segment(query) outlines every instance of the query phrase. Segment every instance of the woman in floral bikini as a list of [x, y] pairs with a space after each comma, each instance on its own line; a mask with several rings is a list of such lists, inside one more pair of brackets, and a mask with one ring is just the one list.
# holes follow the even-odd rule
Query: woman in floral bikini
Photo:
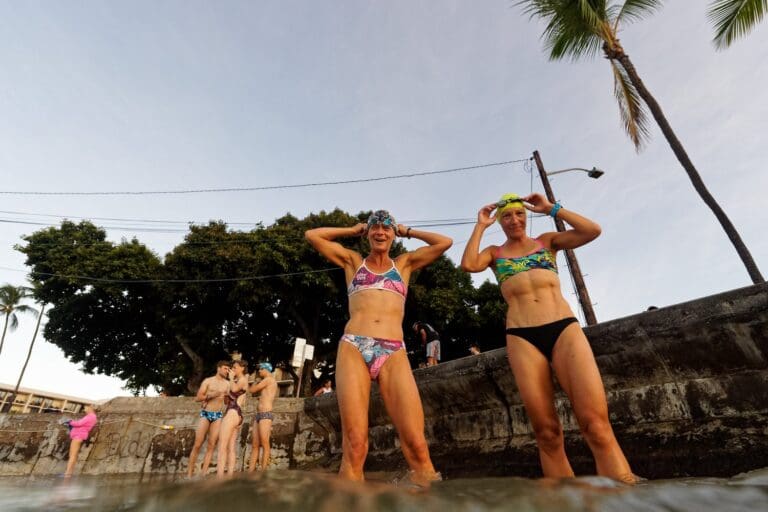
[[[348, 288], [350, 318], [338, 346], [336, 365], [336, 386], [342, 426], [342, 459], [339, 474], [348, 480], [364, 480], [363, 467], [368, 449], [368, 416], [371, 382], [377, 379], [384, 404], [398, 432], [403, 453], [411, 471], [409, 476], [412, 482], [422, 485], [441, 478], [432, 465], [424, 432], [424, 417], [420, 398], [405, 350], [402, 325], [408, 284], [412, 272], [433, 262], [451, 246], [452, 240], [444, 236], [399, 225], [388, 212], [379, 209], [369, 217], [368, 222], [345, 228], [327, 227], [308, 230], [305, 235], [310, 244], [329, 260], [344, 269]], [[389, 255], [395, 236], [420, 239], [429, 245], [393, 258]], [[366, 257], [336, 242], [336, 238], [366, 236], [372, 249]]]

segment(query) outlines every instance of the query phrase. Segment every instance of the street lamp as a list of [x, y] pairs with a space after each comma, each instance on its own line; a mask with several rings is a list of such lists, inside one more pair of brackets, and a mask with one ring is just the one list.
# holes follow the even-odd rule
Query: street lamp
[[[579, 300], [587, 325], [593, 325], [597, 323], [596, 317], [592, 305], [591, 300], [587, 291], [579, 265], [574, 252], [570, 249], [564, 249], [566, 259], [569, 267]], [[590, 178], [597, 179], [605, 173], [601, 170], [596, 168], [588, 169], [575, 167], [546, 173], [538, 151], [534, 151], [533, 156], [537, 166], [548, 200], [552, 203], [556, 201], [547, 176], [550, 176], [571, 171], [585, 171]], [[554, 220], [558, 232], [562, 232], [566, 230], [563, 221], [556, 217]]]
[[574, 167], [561, 170], [546, 173], [547, 176], [550, 176], [567, 172], [574, 171], [585, 171], [590, 178], [597, 179], [601, 177], [605, 172], [595, 167], [591, 169], [580, 168], [578, 167]]

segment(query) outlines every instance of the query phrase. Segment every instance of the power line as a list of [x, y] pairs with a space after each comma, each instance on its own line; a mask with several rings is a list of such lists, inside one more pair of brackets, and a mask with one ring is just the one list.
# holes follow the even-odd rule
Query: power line
[[160, 195], [206, 193], [239, 192], [301, 188], [371, 182], [451, 173], [474, 170], [523, 162], [530, 159], [529, 158], [491, 163], [433, 171], [425, 171], [380, 177], [307, 183], [302, 184], [222, 188], [194, 189], [167, 190], [161, 191], [105, 191], [83, 192], [58, 192], [36, 191], [0, 191], [2, 195], [82, 196], [142, 195]]
[[[165, 228], [153, 228], [129, 226], [96, 226], [105, 229], [109, 229], [117, 231], [125, 231], [139, 233], [167, 233], [171, 234], [180, 233], [190, 233], [189, 229]], [[474, 220], [456, 219], [450, 222], [414, 221], [410, 223], [411, 227], [418, 228], [441, 227], [460, 226], [474, 223]], [[19, 224], [33, 226], [58, 227], [58, 225], [45, 222], [40, 222], [26, 221], [11, 219], [0, 219], [0, 224]], [[220, 243], [262, 243], [257, 241], [225, 240], [213, 242], [198, 242], [205, 245]], [[297, 240], [304, 237], [297, 236], [295, 237], [279, 237], [282, 239]], [[55, 243], [50, 245], [72, 245]], [[241, 233], [250, 233], [247, 231], [241, 231]]]
[[[197, 221], [162, 220], [158, 219], [140, 219], [124, 218], [102, 217], [77, 216], [73, 215], [46, 214], [40, 213], [13, 211], [8, 211], [0, 210], [0, 214], [18, 215], [38, 217], [50, 217], [64, 219], [91, 220], [100, 220], [122, 222], [156, 223], [165, 224], [202, 224], [205, 222]], [[229, 222], [228, 220], [227, 225], [254, 225], [258, 222]]]
[[226, 282], [249, 281], [261, 280], [273, 278], [312, 274], [342, 270], [341, 267], [337, 267], [317, 270], [266, 275], [248, 276], [228, 278], [194, 279], [118, 279], [102, 278], [90, 276], [72, 275], [54, 273], [30, 271], [0, 266], [0, 269], [15, 272], [22, 272], [41, 276], [65, 278], [66, 279], [98, 282], [102, 283], [131, 284], [172, 283], [209, 283]]

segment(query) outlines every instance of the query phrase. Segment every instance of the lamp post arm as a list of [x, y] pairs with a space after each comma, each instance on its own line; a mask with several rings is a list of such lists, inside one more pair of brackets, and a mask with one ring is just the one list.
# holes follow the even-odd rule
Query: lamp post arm
[[569, 168], [561, 170], [546, 173], [547, 176], [552, 176], [554, 175], [572, 171], [580, 171], [589, 172], [592, 170], [583, 168], [573, 167], [574, 168]]

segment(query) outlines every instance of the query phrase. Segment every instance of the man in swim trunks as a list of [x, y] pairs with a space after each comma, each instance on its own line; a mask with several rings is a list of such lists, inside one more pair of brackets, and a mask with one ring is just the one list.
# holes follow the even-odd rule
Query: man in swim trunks
[[252, 450], [250, 458], [248, 471], [251, 472], [255, 470], [259, 460], [260, 447], [264, 448], [260, 466], [261, 470], [267, 469], [270, 461], [270, 438], [273, 419], [273, 406], [278, 387], [276, 380], [273, 375], [273, 367], [268, 361], [257, 364], [258, 375], [262, 381], [250, 385], [249, 392], [253, 394], [260, 393], [256, 414], [253, 421], [251, 430], [252, 440]]
[[199, 451], [204, 441], [208, 440], [202, 467], [202, 475], [206, 474], [211, 461], [218, 439], [224, 407], [224, 398], [229, 388], [228, 376], [230, 369], [230, 361], [218, 361], [215, 375], [204, 380], [201, 385], [194, 401], [202, 403], [198, 424], [196, 430], [194, 444], [189, 456], [188, 467], [188, 477], [193, 476]]
[[[342, 432], [342, 458], [339, 473], [343, 479], [364, 480], [363, 469], [368, 450], [368, 413], [372, 380], [378, 381], [380, 394], [399, 436], [400, 446], [411, 471], [408, 478], [414, 483], [425, 486], [441, 477], [433, 467], [425, 437], [423, 407], [406, 353], [402, 327], [406, 294], [411, 273], [430, 264], [451, 246], [452, 240], [447, 237], [397, 224], [392, 216], [382, 209], [372, 213], [367, 222], [350, 227], [324, 227], [308, 230], [305, 235], [310, 244], [329, 260], [344, 269], [347, 283], [350, 318], [338, 346], [336, 364], [336, 392], [340, 412]], [[392, 258], [390, 251], [396, 236], [419, 239], [428, 245]], [[371, 251], [365, 256], [336, 242], [337, 238], [366, 236]]]
[[440, 342], [438, 333], [431, 325], [425, 322], [418, 321], [413, 324], [413, 329], [417, 334], [422, 344], [425, 348], [426, 354], [426, 367], [438, 365], [441, 358], [440, 353]]

